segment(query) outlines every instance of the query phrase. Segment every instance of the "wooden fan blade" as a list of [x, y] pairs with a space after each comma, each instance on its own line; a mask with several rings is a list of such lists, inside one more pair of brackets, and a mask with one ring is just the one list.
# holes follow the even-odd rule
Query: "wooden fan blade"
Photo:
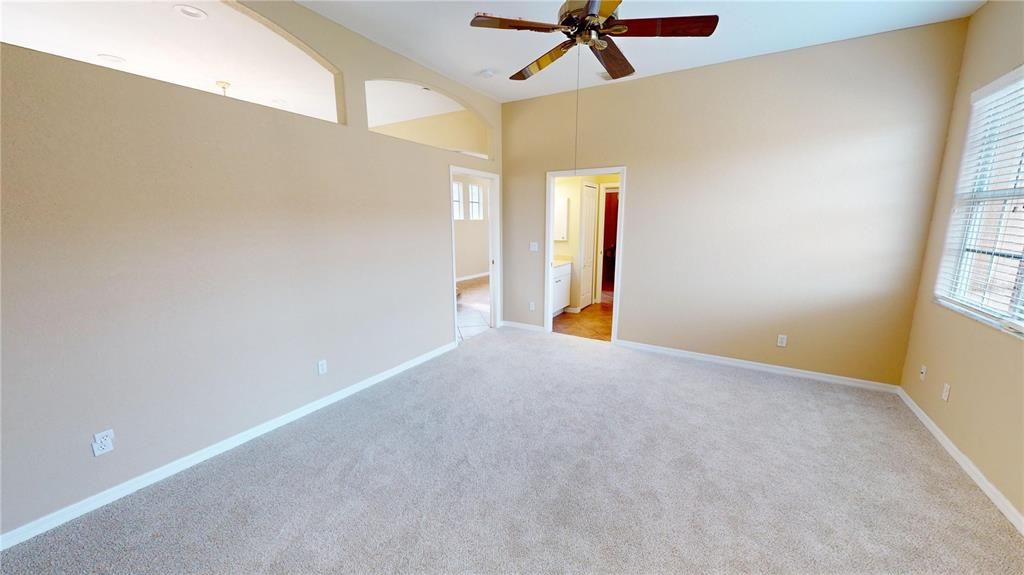
[[570, 39], [563, 42], [534, 61], [515, 74], [510, 77], [511, 80], [524, 80], [536, 74], [548, 66], [568, 52], [576, 43], [575, 39]]
[[470, 24], [473, 27], [532, 31], [537, 32], [551, 32], [564, 30], [563, 25], [529, 21], [519, 19], [503, 18], [481, 13], [474, 16]]
[[600, 33], [622, 37], [704, 37], [711, 36], [717, 28], [719, 17], [715, 15], [705, 15], [701, 16], [693, 16], [615, 20], [610, 20], [605, 23]]
[[602, 0], [600, 9], [598, 15], [602, 21], [612, 16], [612, 15], [619, 6], [622, 0]]
[[604, 49], [600, 49], [592, 45], [591, 50], [611, 77], [616, 79], [633, 74], [635, 71], [618, 47], [610, 37], [605, 37], [601, 39], [608, 44]]
[[585, 7], [584, 16], [597, 16], [602, 22], [613, 14], [620, 4], [622, 0], [588, 0]]

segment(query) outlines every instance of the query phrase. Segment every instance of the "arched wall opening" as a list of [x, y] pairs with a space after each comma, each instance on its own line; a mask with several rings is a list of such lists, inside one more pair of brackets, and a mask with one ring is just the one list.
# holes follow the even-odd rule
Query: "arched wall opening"
[[485, 121], [477, 114], [452, 98], [429, 87], [406, 81], [382, 79], [366, 81], [365, 86], [368, 129], [373, 132], [486, 159], [491, 157], [491, 130]]
[[234, 0], [222, 2], [196, 1], [191, 4], [168, 2], [24, 2], [4, 3], [0, 38], [3, 42], [113, 69], [332, 122], [345, 123], [341, 72], [293, 36]]

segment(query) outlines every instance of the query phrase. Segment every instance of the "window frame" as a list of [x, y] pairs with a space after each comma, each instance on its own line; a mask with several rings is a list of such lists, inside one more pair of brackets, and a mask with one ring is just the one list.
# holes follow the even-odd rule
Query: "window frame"
[[[1024, 199], [1024, 189], [1013, 188], [1010, 193], [1003, 195], [994, 194], [990, 199], [978, 198], [975, 191], [962, 192], [959, 183], [977, 178], [976, 172], [964, 172], [967, 162], [973, 160], [968, 140], [975, 116], [985, 111], [985, 104], [1009, 92], [1024, 88], [1024, 65], [1001, 77], [976, 91], [972, 94], [970, 112], [964, 135], [964, 146], [956, 175], [953, 203], [947, 221], [947, 236], [944, 242], [933, 290], [934, 301], [939, 305], [1008, 334], [1024, 339], [1024, 318], [1014, 318], [1015, 313], [1009, 313], [1005, 316], [994, 313], [970, 301], [963, 295], [956, 295], [967, 290], [971, 274], [964, 269], [972, 264], [974, 256], [981, 255], [991, 258], [990, 267], [994, 267], [996, 257], [1020, 261], [1011, 291], [1010, 304], [1011, 312], [1024, 294], [1024, 252], [1004, 251], [995, 246], [989, 249], [978, 245], [979, 234], [970, 232], [981, 228], [983, 219], [990, 214], [982, 207], [986, 201], [1012, 202]], [[950, 247], [955, 225], [960, 225], [965, 230], [959, 246]], [[962, 216], [962, 224], [957, 221], [957, 211], [961, 208], [971, 210], [968, 215]], [[952, 276], [943, 284], [943, 273], [947, 268]], [[1000, 218], [1000, 226], [1004, 225], [1005, 215]], [[1022, 152], [1022, 165], [1024, 165], [1024, 152]]]
[[[482, 193], [482, 189], [479, 185], [470, 183], [469, 188], [468, 201], [469, 213], [468, 220], [479, 221], [485, 220], [484, 219]], [[474, 201], [474, 191], [476, 197]]]
[[453, 220], [465, 220], [465, 206], [464, 201], [463, 186], [462, 182], [454, 181], [452, 183], [451, 197]]

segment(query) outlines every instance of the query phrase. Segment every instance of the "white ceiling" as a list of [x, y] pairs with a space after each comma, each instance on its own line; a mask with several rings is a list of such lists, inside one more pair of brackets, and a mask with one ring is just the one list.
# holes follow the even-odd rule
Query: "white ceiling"
[[[174, 9], [179, 2], [1, 2], [0, 7], [0, 39], [7, 43], [218, 94], [222, 93], [216, 81], [229, 81], [228, 96], [331, 121], [338, 120], [333, 74], [286, 39], [250, 17], [222, 2], [188, 1], [208, 14], [204, 19], [187, 18]], [[107, 54], [123, 58], [123, 62], [115, 63], [102, 59], [98, 54]]]
[[372, 128], [384, 125], [463, 110], [463, 106], [449, 97], [416, 84], [407, 82], [387, 80], [373, 80], [365, 82], [368, 127]]
[[[482, 11], [501, 16], [555, 22], [561, 1], [517, 2], [463, 1], [331, 2], [301, 0], [305, 6], [374, 41], [502, 102], [573, 90], [576, 85], [577, 59], [575, 50], [527, 81], [511, 81], [506, 78], [563, 40], [562, 34], [471, 28], [468, 23], [474, 14]], [[636, 69], [636, 74], [619, 82], [642, 77], [969, 16], [985, 2], [981, 0], [953, 1], [805, 2], [728, 2], [624, 1], [619, 9], [619, 18], [719, 14], [721, 23], [711, 38], [623, 38], [616, 41]], [[604, 83], [603, 70], [591, 53], [581, 54], [581, 84], [585, 87]], [[479, 73], [487, 68], [495, 72], [489, 79]]]

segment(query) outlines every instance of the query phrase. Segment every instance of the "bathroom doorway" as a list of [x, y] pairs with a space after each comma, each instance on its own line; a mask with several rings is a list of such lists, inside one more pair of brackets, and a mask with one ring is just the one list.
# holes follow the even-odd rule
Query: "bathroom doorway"
[[600, 244], [598, 251], [597, 271], [596, 275], [599, 288], [595, 302], [613, 304], [614, 300], [615, 286], [616, 250], [617, 244], [619, 189], [619, 183], [605, 183], [600, 185], [600, 207], [598, 237]]
[[546, 265], [545, 274], [545, 326], [548, 331], [611, 342], [617, 338], [617, 316], [616, 293], [620, 288], [622, 209], [625, 168], [600, 168], [583, 170], [548, 173]]

